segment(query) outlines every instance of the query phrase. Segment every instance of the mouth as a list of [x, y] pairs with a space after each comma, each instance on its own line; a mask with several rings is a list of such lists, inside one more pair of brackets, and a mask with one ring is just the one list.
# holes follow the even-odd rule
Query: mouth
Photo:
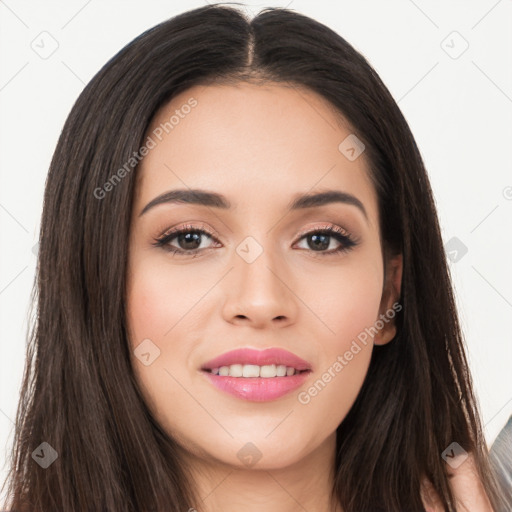
[[308, 362], [285, 350], [276, 348], [258, 350], [248, 349], [238, 349], [224, 354], [204, 364], [200, 369], [210, 383], [219, 390], [245, 400], [260, 402], [275, 400], [287, 394], [301, 386], [312, 371], [312, 367]]
[[238, 363], [227, 366], [222, 366], [210, 369], [204, 369], [203, 371], [214, 375], [234, 377], [237, 378], [263, 378], [288, 377], [299, 374], [310, 372], [312, 370], [306, 369], [301, 370], [290, 366], [273, 364], [260, 366], [252, 364], [242, 364]]

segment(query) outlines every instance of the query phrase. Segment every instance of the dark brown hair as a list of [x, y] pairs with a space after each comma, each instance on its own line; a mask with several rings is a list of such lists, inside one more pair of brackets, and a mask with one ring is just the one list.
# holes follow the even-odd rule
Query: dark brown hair
[[[143, 145], [147, 128], [156, 112], [177, 94], [196, 84], [268, 81], [310, 89], [323, 97], [347, 120], [364, 144], [378, 198], [381, 239], [386, 252], [403, 253], [402, 311], [397, 316], [397, 335], [391, 343], [374, 347], [368, 375], [354, 404], [337, 431], [337, 450], [333, 496], [347, 512], [424, 510], [420, 494], [421, 478], [428, 477], [448, 511], [456, 510], [442, 453], [454, 440], [474, 456], [478, 472], [495, 510], [501, 510], [500, 494], [490, 467], [476, 399], [473, 391], [433, 197], [426, 170], [410, 129], [390, 93], [364, 57], [334, 31], [314, 20], [287, 9], [267, 8], [250, 21], [232, 6], [212, 5], [185, 12], [146, 31], [116, 54], [92, 79], [73, 106], [56, 147], [46, 183], [39, 246], [37, 277], [32, 299], [37, 302], [36, 320], [30, 331], [25, 371], [17, 418], [8, 489], [14, 511], [127, 512], [202, 509], [176, 443], [153, 419], [138, 389], [130, 363], [125, 314], [125, 284], [130, 216], [135, 189], [136, 168], [118, 181], [105, 198], [96, 193]], [[45, 441], [59, 453], [56, 461], [45, 470], [33, 461], [32, 452]]]

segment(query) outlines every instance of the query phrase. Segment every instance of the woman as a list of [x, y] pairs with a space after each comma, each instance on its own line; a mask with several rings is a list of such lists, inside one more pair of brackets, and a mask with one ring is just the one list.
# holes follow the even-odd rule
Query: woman
[[109, 61], [84, 90], [71, 111], [56, 149], [46, 185], [40, 241], [38, 277], [38, 322], [33, 330], [19, 410], [9, 486], [13, 510], [133, 511], [168, 510], [305, 510], [312, 511], [501, 510], [505, 504], [490, 467], [466, 360], [430, 184], [414, 139], [394, 100], [367, 61], [339, 36], [316, 21], [284, 9], [266, 9], [250, 22], [235, 8], [208, 6], [179, 15], [142, 34]]

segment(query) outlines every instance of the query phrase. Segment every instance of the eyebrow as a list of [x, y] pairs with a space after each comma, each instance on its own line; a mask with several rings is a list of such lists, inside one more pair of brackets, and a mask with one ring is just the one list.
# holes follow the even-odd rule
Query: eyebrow
[[[158, 205], [165, 204], [192, 204], [223, 209], [230, 209], [232, 205], [224, 195], [217, 193], [196, 189], [176, 189], [164, 193], [151, 200], [140, 212], [139, 217]], [[318, 207], [334, 203], [341, 203], [351, 205], [357, 207], [363, 214], [367, 221], [369, 219], [365, 208], [361, 201], [353, 195], [346, 192], [334, 190], [328, 190], [317, 193], [296, 195], [288, 206], [291, 211], [300, 210], [314, 207]]]

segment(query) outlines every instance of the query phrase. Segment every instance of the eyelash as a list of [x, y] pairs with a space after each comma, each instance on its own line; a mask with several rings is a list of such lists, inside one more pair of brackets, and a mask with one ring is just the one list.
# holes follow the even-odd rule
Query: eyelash
[[[169, 232], [157, 238], [154, 238], [153, 246], [161, 248], [176, 255], [184, 255], [194, 257], [198, 256], [201, 251], [206, 250], [198, 248], [190, 250], [184, 250], [168, 245], [172, 240], [181, 234], [189, 233], [193, 233], [210, 236], [215, 242], [217, 240], [214, 234], [203, 228], [199, 228], [189, 225]], [[319, 257], [335, 255], [349, 251], [359, 243], [342, 229], [336, 226], [331, 225], [326, 227], [308, 231], [300, 234], [298, 242], [309, 235], [318, 234], [323, 235], [327, 235], [334, 238], [341, 243], [340, 247], [336, 249], [328, 251], [309, 251], [315, 253], [319, 253]]]

